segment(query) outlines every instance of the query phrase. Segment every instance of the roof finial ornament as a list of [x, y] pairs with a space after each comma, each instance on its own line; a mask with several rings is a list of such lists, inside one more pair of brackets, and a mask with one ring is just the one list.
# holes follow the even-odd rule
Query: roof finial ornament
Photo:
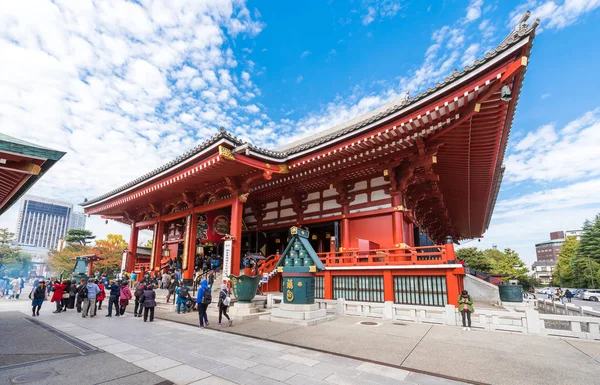
[[220, 126], [219, 131], [221, 134], [225, 134], [226, 133], [226, 129], [222, 126]]

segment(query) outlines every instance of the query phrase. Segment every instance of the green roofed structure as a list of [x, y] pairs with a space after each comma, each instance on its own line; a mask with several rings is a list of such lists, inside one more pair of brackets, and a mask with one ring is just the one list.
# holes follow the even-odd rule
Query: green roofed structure
[[31, 143], [0, 133], [0, 216], [7, 210], [23, 195], [59, 160], [65, 155], [65, 152], [54, 150]]

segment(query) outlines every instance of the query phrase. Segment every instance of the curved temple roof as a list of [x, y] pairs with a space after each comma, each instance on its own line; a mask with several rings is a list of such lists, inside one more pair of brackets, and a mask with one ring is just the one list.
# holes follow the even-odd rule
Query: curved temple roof
[[[89, 207], [133, 188], [163, 173], [169, 172], [194, 157], [220, 144], [226, 144], [230, 147], [244, 152], [248, 156], [276, 164], [294, 160], [306, 155], [334, 145], [338, 142], [368, 132], [375, 127], [402, 117], [447, 96], [464, 83], [479, 76], [488, 69], [515, 52], [520, 47], [525, 47], [528, 54], [539, 20], [535, 20], [530, 26], [526, 21], [529, 17], [528, 11], [516, 27], [495, 49], [485, 54], [483, 58], [466, 67], [461, 71], [454, 71], [440, 83], [411, 98], [403, 97], [395, 100], [371, 112], [362, 115], [342, 124], [285, 146], [280, 150], [267, 150], [242, 141], [222, 128], [219, 133], [166, 164], [118, 188], [91, 200], [84, 202], [82, 206]], [[487, 201], [488, 208], [485, 220], [485, 229], [489, 223], [502, 177], [502, 161], [512, 118], [509, 113], [506, 130], [497, 153], [498, 168], [494, 173], [491, 193]], [[521, 75], [513, 94], [517, 101], [523, 75]]]

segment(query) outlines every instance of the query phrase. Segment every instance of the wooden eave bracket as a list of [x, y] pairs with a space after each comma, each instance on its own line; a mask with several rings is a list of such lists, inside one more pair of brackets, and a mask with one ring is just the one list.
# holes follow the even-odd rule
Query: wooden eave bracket
[[4, 162], [0, 162], [0, 169], [12, 171], [18, 173], [37, 176], [41, 171], [41, 166], [34, 163], [21, 161], [17, 161], [5, 160]]
[[219, 156], [223, 159], [240, 163], [254, 168], [263, 171], [265, 176], [270, 175], [274, 173], [285, 174], [289, 173], [289, 166], [285, 163], [273, 165], [269, 163], [262, 162], [239, 153], [235, 154], [229, 149], [222, 145], [218, 147], [219, 152]]

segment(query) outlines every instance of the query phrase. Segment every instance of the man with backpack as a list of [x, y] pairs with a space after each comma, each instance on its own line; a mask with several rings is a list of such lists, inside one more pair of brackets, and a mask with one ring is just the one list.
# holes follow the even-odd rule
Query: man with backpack
[[145, 289], [146, 291], [146, 285], [144, 280], [142, 280], [135, 286], [134, 293], [135, 298], [134, 317], [142, 317], [143, 307], [143, 297], [142, 299]]
[[202, 280], [201, 283], [196, 300], [198, 310], [199, 314], [199, 328], [204, 328], [205, 326], [209, 326], [209, 323], [206, 311], [208, 306], [212, 301], [212, 297], [210, 289], [208, 285], [207, 280]]
[[189, 287], [183, 283], [182, 284], [182, 285], [176, 289], [177, 299], [176, 298], [177, 310], [177, 314], [180, 314], [180, 309], [182, 305], [184, 315], [187, 311], [187, 302], [190, 297], [189, 291]]

